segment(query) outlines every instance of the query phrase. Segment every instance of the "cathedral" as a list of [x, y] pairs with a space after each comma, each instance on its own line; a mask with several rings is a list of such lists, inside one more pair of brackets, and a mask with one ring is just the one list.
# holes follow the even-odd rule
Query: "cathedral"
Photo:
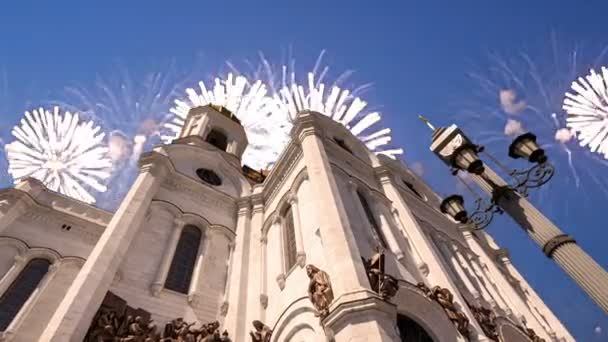
[[569, 332], [510, 262], [509, 254], [486, 233], [457, 222], [439, 210], [441, 198], [403, 163], [371, 152], [342, 125], [315, 111], [302, 111], [294, 123], [291, 139], [269, 173], [241, 166], [241, 158], [248, 144], [247, 134], [237, 118], [225, 108], [209, 105], [191, 109], [178, 140], [142, 154], [138, 175], [117, 211], [112, 213], [50, 191], [36, 179], [27, 179], [12, 188], [0, 190], [0, 341], [102, 342], [107, 341], [152, 342], [165, 341], [306, 342], [447, 341], [575, 341]]

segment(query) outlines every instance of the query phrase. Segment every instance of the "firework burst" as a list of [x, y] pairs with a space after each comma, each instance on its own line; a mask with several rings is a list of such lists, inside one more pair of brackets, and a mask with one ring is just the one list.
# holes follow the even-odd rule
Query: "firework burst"
[[[341, 85], [354, 73], [351, 71], [347, 71], [338, 76], [333, 82], [327, 83], [329, 67], [322, 62], [326, 51], [322, 51], [311, 71], [306, 73], [306, 79], [297, 78], [295, 59], [290, 58], [288, 63], [274, 67], [264, 55], [260, 53], [260, 61], [257, 67], [252, 68], [250, 79], [262, 79], [269, 86], [273, 98], [278, 106], [278, 110], [284, 121], [279, 127], [285, 132], [289, 132], [293, 121], [298, 113], [303, 110], [312, 110], [325, 114], [346, 127], [372, 151], [377, 154], [383, 154], [394, 159], [404, 151], [399, 148], [391, 148], [390, 143], [392, 139], [390, 128], [379, 128], [381, 119], [381, 112], [368, 110], [368, 104], [359, 96], [366, 90], [370, 88], [369, 84], [350, 89]], [[238, 68], [232, 63], [227, 64], [235, 72], [240, 73]]]
[[12, 133], [16, 140], [5, 146], [9, 167], [8, 171], [16, 183], [26, 178], [31, 177], [39, 180], [45, 184], [49, 189], [88, 203], [95, 203], [95, 198], [89, 192], [89, 188], [101, 193], [107, 190], [104, 183], [110, 175], [111, 161], [107, 155], [108, 151], [103, 142], [105, 134], [100, 133], [101, 128], [91, 121], [81, 122], [78, 114], [73, 114], [69, 112], [60, 113], [59, 107], [55, 107], [52, 112], [42, 108], [27, 112], [19, 125], [13, 128]]
[[52, 101], [53, 104], [81, 113], [88, 118], [100, 123], [104, 131], [108, 133], [107, 146], [112, 162], [112, 173], [108, 183], [108, 191], [97, 196], [102, 208], [111, 210], [117, 207], [137, 175], [137, 162], [142, 152], [161, 142], [160, 136], [164, 125], [171, 117], [169, 111], [172, 101], [185, 87], [187, 73], [179, 73], [174, 62], [170, 62], [151, 71], [145, 70], [128, 71], [120, 62], [113, 67], [109, 76], [98, 76], [92, 86], [73, 86], [67, 87], [59, 100]]
[[215, 78], [213, 85], [209, 90], [204, 81], [199, 82], [199, 92], [193, 88], [186, 89], [187, 98], [174, 100], [175, 106], [170, 110], [174, 115], [173, 119], [164, 125], [168, 132], [162, 136], [164, 142], [169, 143], [179, 135], [189, 110], [195, 107], [210, 104], [222, 106], [230, 110], [238, 117], [246, 131], [249, 143], [243, 157], [243, 163], [251, 167], [258, 169], [268, 168], [275, 161], [288, 139], [286, 132], [282, 127], [285, 123], [285, 116], [282, 116], [278, 105], [274, 99], [267, 95], [268, 91], [265, 85], [259, 80], [251, 83], [243, 76], [236, 76], [229, 73], [226, 78]]
[[[555, 213], [568, 215], [569, 201], [550, 201], [551, 193], [557, 191], [556, 187], [573, 189], [573, 194], [585, 194], [581, 197], [569, 196], [577, 201], [589, 198], [591, 193], [596, 192], [604, 198], [608, 195], [608, 181], [596, 175], [608, 171], [608, 162], [596, 154], [576, 143], [575, 136], [566, 111], [562, 110], [563, 95], [580, 73], [591, 65], [599, 65], [605, 58], [605, 50], [591, 58], [582, 55], [580, 49], [561, 49], [554, 37], [549, 56], [533, 55], [522, 53], [511, 59], [502, 58], [496, 55], [491, 55], [487, 66], [469, 75], [474, 84], [473, 93], [458, 101], [459, 110], [456, 119], [477, 143], [485, 145], [491, 150], [501, 151], [507, 147], [515, 136], [530, 131], [538, 136], [538, 141], [547, 152], [556, 167], [555, 179], [535, 193], [540, 203], [547, 203], [547, 209]], [[522, 165], [507, 158], [499, 158], [506, 161], [508, 167], [522, 168]]]
[[592, 68], [589, 75], [585, 77], [579, 77], [578, 80], [573, 82], [571, 87], [574, 94], [567, 91], [563, 104], [563, 108], [568, 114], [566, 121], [569, 128], [576, 133], [581, 146], [587, 146], [593, 152], [597, 152], [603, 154], [608, 160], [608, 68], [602, 67], [602, 71], [599, 75]]

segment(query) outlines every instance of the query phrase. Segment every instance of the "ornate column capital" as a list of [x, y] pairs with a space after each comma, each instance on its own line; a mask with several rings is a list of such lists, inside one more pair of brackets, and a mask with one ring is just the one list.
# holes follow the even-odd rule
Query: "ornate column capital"
[[282, 290], [285, 288], [286, 277], [285, 274], [279, 274], [276, 279], [278, 285], [281, 291]]
[[263, 309], [266, 309], [268, 305], [268, 299], [269, 299], [267, 295], [265, 294], [260, 294], [260, 298], [259, 296], [261, 307], [262, 305]]
[[299, 251], [298, 253], [297, 251], [296, 263], [303, 269], [306, 264], [306, 253], [303, 251]]
[[186, 221], [184, 220], [180, 217], [177, 217], [173, 219], [173, 224], [175, 229], [179, 229], [184, 228], [182, 227], [186, 225]]
[[286, 199], [288, 204], [291, 205], [297, 205], [298, 203], [298, 198], [296, 193], [291, 191], [287, 196]]
[[267, 236], [262, 236], [260, 239], [260, 243], [264, 244], [265, 246], [268, 242], [268, 240]]

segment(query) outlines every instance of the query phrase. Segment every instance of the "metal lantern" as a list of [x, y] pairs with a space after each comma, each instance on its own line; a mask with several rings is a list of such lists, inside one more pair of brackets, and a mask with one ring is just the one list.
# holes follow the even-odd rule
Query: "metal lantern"
[[451, 162], [453, 167], [463, 170], [467, 171], [472, 174], [481, 175], [484, 171], [484, 166], [482, 161], [478, 158], [476, 147], [471, 144], [465, 144], [458, 148], [453, 152]]
[[461, 223], [467, 223], [468, 219], [468, 215], [464, 207], [464, 200], [462, 196], [458, 195], [452, 195], [447, 197], [442, 201], [440, 205], [440, 209], [442, 213], [447, 214], [455, 220]]
[[521, 158], [527, 159], [528, 161], [541, 164], [546, 162], [547, 158], [543, 149], [537, 144], [535, 135], [531, 133], [525, 133], [515, 138], [509, 147], [509, 156], [514, 159]]

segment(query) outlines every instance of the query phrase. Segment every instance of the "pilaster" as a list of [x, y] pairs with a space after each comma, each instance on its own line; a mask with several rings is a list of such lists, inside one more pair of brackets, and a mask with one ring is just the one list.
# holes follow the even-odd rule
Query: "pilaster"
[[183, 220], [179, 218], [175, 218], [173, 222], [173, 226], [170, 237], [167, 241], [165, 249], [157, 275], [155, 280], [151, 286], [151, 291], [152, 295], [158, 297], [162, 291], [175, 253], [178, 242], [185, 224]]
[[48, 325], [42, 335], [42, 340], [58, 342], [69, 341], [82, 341], [95, 314], [102, 302], [114, 278], [116, 272], [134, 237], [139, 230], [143, 222], [154, 194], [158, 191], [161, 182], [170, 167], [165, 157], [155, 152], [151, 152], [142, 156], [141, 172], [119, 208], [94, 247], [87, 260], [69, 288], [60, 305], [53, 315]]

